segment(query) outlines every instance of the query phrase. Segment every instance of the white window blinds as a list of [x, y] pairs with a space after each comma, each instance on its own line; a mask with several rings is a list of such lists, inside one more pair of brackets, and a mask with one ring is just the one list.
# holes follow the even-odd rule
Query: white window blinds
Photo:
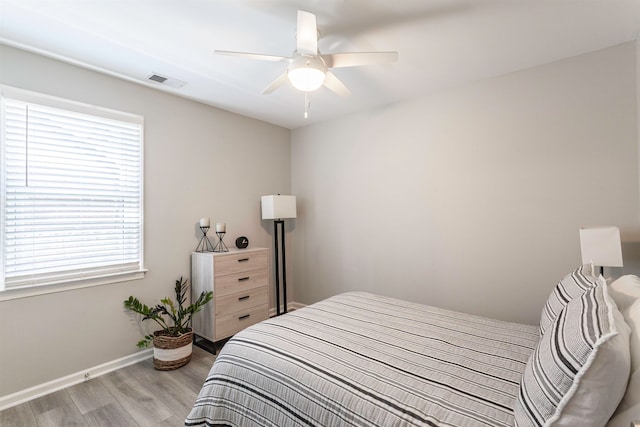
[[69, 103], [75, 111], [2, 96], [1, 132], [2, 200], [1, 204], [2, 270], [0, 289], [51, 284], [125, 274], [142, 270], [142, 118], [98, 109]]

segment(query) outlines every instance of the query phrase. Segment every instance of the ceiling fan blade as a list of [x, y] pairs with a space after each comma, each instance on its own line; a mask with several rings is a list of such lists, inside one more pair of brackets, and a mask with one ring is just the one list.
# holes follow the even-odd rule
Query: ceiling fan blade
[[318, 35], [315, 15], [311, 13], [299, 10], [298, 11], [297, 20], [296, 49], [300, 54], [313, 55], [313, 56], [317, 55], [317, 41]]
[[263, 90], [262, 94], [265, 95], [270, 94], [288, 82], [288, 77], [287, 72], [285, 72], [273, 81], [267, 88]]
[[389, 63], [398, 61], [398, 52], [355, 52], [353, 53], [337, 53], [321, 55], [328, 69], [329, 68], [335, 68], [357, 66]]
[[223, 55], [236, 56], [265, 61], [278, 62], [289, 62], [291, 58], [281, 56], [261, 54], [241, 52], [227, 51], [219, 50], [215, 50], [214, 53]]
[[351, 94], [350, 90], [332, 73], [329, 71], [327, 71], [325, 76], [324, 85], [325, 86], [332, 91], [337, 94], [344, 97], [350, 96]]

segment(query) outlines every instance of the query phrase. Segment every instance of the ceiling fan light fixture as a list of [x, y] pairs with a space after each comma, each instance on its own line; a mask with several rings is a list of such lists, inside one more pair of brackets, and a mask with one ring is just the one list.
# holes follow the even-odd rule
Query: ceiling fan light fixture
[[297, 89], [304, 92], [309, 92], [314, 91], [321, 87], [324, 82], [326, 75], [326, 68], [322, 62], [322, 61], [316, 58], [308, 58], [300, 56], [293, 61], [289, 67], [287, 75], [292, 85]]

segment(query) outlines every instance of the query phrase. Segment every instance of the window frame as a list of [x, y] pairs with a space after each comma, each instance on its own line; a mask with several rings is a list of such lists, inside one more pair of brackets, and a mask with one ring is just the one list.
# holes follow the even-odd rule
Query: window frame
[[[144, 213], [144, 116], [128, 113], [71, 100], [61, 98], [0, 84], [0, 101], [4, 98], [16, 100], [98, 117], [137, 124], [140, 128], [140, 163], [139, 202], [141, 219], [139, 228], [140, 246], [138, 269], [129, 271], [106, 274], [97, 274], [93, 277], [78, 277], [71, 279], [62, 279], [48, 283], [24, 285], [24, 286], [0, 287], [0, 301], [22, 298], [65, 291], [142, 279], [148, 270], [145, 268], [144, 233], [145, 218]], [[0, 274], [4, 275], [4, 249], [0, 246]], [[0, 209], [0, 232], [4, 232], [5, 226], [4, 209]], [[5, 188], [5, 174], [0, 172], [0, 191]], [[0, 108], [0, 123], [4, 122], [4, 108]], [[3, 161], [4, 150], [0, 150], [0, 165]], [[4, 236], [0, 234], [0, 244], [4, 244]], [[0, 128], [0, 138], [4, 138], [4, 133]], [[4, 194], [0, 194], [3, 198], [0, 203], [4, 203]], [[5, 141], [0, 141], [3, 146]]]

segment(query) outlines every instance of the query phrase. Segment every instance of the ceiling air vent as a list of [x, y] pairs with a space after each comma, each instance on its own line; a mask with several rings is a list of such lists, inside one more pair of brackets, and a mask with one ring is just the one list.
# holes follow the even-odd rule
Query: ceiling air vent
[[161, 75], [156, 73], [153, 73], [147, 77], [149, 80], [168, 86], [176, 88], [180, 88], [186, 84], [186, 82], [173, 78]]
[[167, 79], [167, 78], [156, 74], [152, 74], [149, 78], [149, 79], [160, 83], [164, 83]]

